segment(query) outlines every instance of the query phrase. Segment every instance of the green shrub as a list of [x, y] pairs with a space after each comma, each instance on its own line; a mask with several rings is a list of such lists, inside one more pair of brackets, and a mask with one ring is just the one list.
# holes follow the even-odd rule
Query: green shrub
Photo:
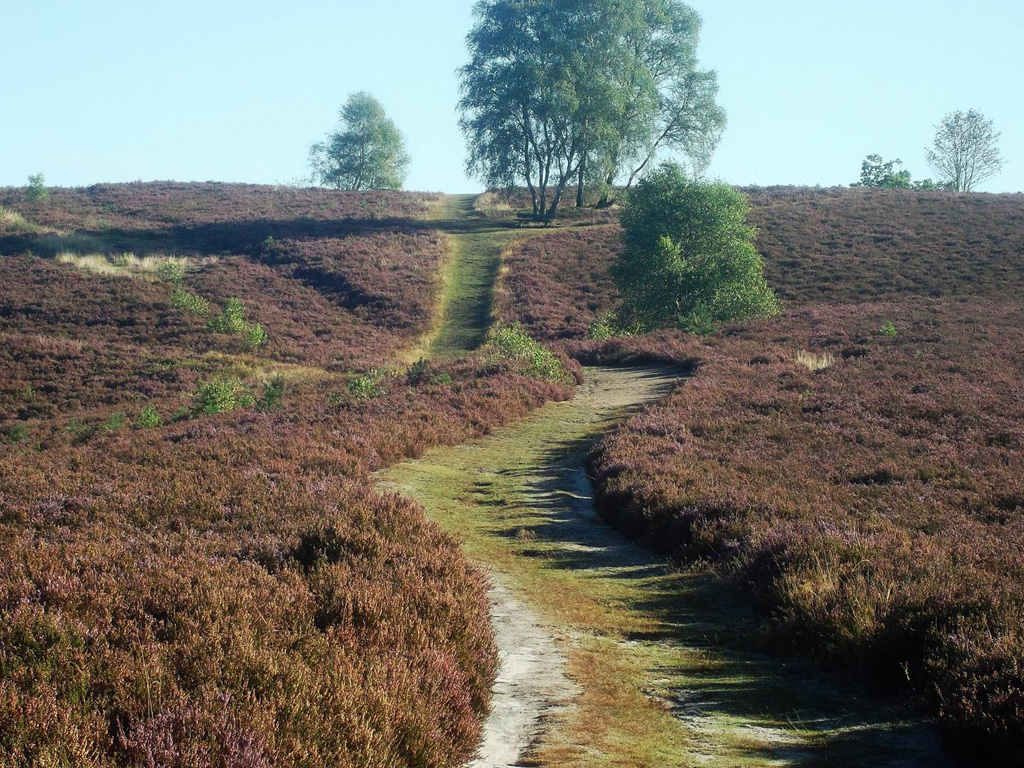
[[186, 269], [186, 262], [181, 259], [169, 259], [160, 263], [157, 267], [155, 273], [157, 278], [163, 282], [174, 284], [180, 284], [184, 277]]
[[25, 197], [28, 202], [37, 203], [45, 200], [50, 193], [45, 185], [45, 176], [41, 173], [28, 176], [28, 182], [25, 188]]
[[208, 329], [218, 332], [240, 335], [246, 330], [244, 304], [237, 298], [232, 297], [228, 299], [222, 312], [212, 317], [208, 323]]
[[406, 376], [408, 383], [413, 386], [419, 385], [426, 379], [430, 366], [429, 361], [425, 358], [420, 358], [407, 369]]
[[76, 419], [70, 419], [65, 428], [65, 429], [75, 443], [83, 443], [91, 439], [98, 432], [98, 425], [82, 422]]
[[710, 335], [717, 331], [719, 326], [715, 321], [714, 317], [702, 302], [697, 302], [688, 315], [680, 315], [678, 319], [679, 327], [683, 330], [694, 335], [705, 337]]
[[679, 166], [667, 163], [639, 184], [629, 198], [622, 215], [624, 249], [611, 271], [625, 302], [617, 317], [627, 326], [635, 324], [641, 331], [677, 326], [693, 317], [717, 323], [769, 316], [779, 313], [779, 302], [763, 277], [763, 263], [753, 244], [756, 230], [745, 223], [750, 207], [744, 195], [723, 183], [708, 184], [687, 179]]
[[210, 303], [205, 299], [200, 296], [190, 293], [180, 286], [176, 286], [171, 294], [170, 301], [172, 306], [185, 312], [194, 315], [202, 317], [209, 317], [210, 313]]
[[879, 329], [879, 333], [889, 338], [896, 338], [898, 335], [898, 331], [895, 325], [890, 321], [886, 321]]
[[406, 378], [409, 384], [413, 386], [417, 386], [427, 382], [432, 384], [449, 385], [453, 382], [451, 375], [445, 371], [439, 371], [431, 375], [431, 362], [424, 358], [420, 358], [406, 370]]
[[588, 330], [588, 340], [604, 340], [617, 337], [630, 337], [636, 335], [642, 331], [635, 324], [629, 325], [624, 324], [616, 312], [608, 312], [603, 314], [590, 323]]
[[604, 340], [612, 338], [618, 335], [616, 320], [614, 313], [609, 312], [600, 316], [589, 324], [587, 338], [593, 340]]
[[207, 327], [212, 331], [240, 336], [245, 348], [252, 351], [267, 343], [269, 337], [261, 324], [250, 325], [245, 322], [245, 308], [240, 299], [233, 297], [227, 301], [223, 310], [209, 320]]
[[193, 415], [210, 415], [225, 412], [229, 412], [241, 407], [247, 407], [253, 403], [252, 395], [247, 392], [241, 381], [237, 377], [225, 376], [218, 376], [200, 384], [195, 397], [192, 411]]
[[385, 374], [377, 368], [364, 375], [357, 375], [350, 377], [346, 383], [346, 390], [351, 399], [372, 399], [386, 395], [388, 391]]
[[485, 356], [492, 362], [501, 362], [510, 363], [524, 374], [536, 378], [549, 381], [568, 382], [573, 381], [572, 376], [556, 356], [528, 335], [521, 325], [517, 323], [510, 326], [494, 327], [489, 333], [484, 349]]
[[0, 430], [0, 442], [10, 445], [15, 445], [25, 441], [29, 438], [29, 431], [25, 424], [19, 423], [13, 423]]
[[155, 407], [151, 405], [147, 405], [142, 410], [137, 417], [135, 423], [138, 428], [143, 429], [153, 429], [161, 427], [163, 423], [161, 416]]
[[266, 344], [268, 340], [268, 336], [262, 326], [258, 323], [254, 325], [245, 325], [241, 334], [244, 347], [251, 351], [256, 349]]
[[112, 415], [103, 425], [103, 429], [108, 432], [113, 432], [119, 430], [124, 424], [126, 417], [124, 411], [118, 411]]
[[283, 377], [278, 376], [265, 383], [263, 393], [257, 402], [257, 410], [267, 412], [278, 409], [282, 406], [285, 383]]

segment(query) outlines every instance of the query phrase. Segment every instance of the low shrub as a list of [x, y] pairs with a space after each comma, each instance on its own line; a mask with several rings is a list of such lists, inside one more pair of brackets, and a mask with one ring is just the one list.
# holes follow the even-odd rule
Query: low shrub
[[276, 410], [282, 407], [285, 388], [285, 381], [283, 377], [277, 376], [264, 384], [263, 392], [258, 400], [256, 404], [257, 410], [264, 412]]
[[15, 445], [25, 441], [29, 438], [29, 431], [26, 425], [21, 423], [16, 422], [0, 429], [0, 438], [4, 444]]
[[32, 203], [38, 203], [46, 200], [49, 196], [49, 191], [45, 184], [45, 176], [41, 173], [28, 176], [28, 182], [24, 190], [24, 196], [26, 201]]
[[198, 295], [191, 293], [179, 285], [173, 289], [170, 298], [170, 302], [172, 306], [189, 314], [204, 318], [209, 317], [211, 310], [209, 301]]
[[151, 405], [146, 405], [140, 412], [136, 418], [136, 426], [141, 429], [155, 429], [163, 426], [163, 420], [155, 406]]
[[266, 344], [269, 339], [268, 335], [260, 323], [252, 325], [246, 325], [241, 334], [243, 347], [251, 352]]
[[157, 267], [155, 273], [158, 279], [164, 282], [174, 284], [180, 284], [184, 278], [187, 262], [181, 259], [169, 259], [160, 263]]
[[253, 398], [239, 378], [231, 376], [217, 376], [200, 384], [195, 396], [192, 411], [194, 415], [209, 415], [233, 411], [237, 408], [250, 406], [253, 402]]
[[117, 411], [109, 417], [103, 425], [103, 430], [109, 432], [114, 432], [120, 429], [124, 425], [126, 418], [124, 411]]
[[351, 376], [346, 382], [346, 391], [350, 398], [357, 400], [373, 399], [384, 396], [388, 393], [387, 376], [382, 370], [375, 369], [367, 374]]
[[243, 334], [246, 328], [245, 317], [245, 309], [243, 303], [237, 298], [233, 297], [228, 299], [221, 312], [211, 317], [207, 326], [211, 331], [239, 335]]
[[598, 317], [589, 324], [587, 335], [587, 339], [598, 341], [605, 340], [623, 335], [620, 331], [615, 313], [611, 312], [606, 312]]
[[562, 383], [569, 383], [573, 381], [573, 376], [555, 354], [541, 345], [526, 333], [522, 326], [515, 324], [506, 326], [495, 326], [488, 334], [483, 350], [486, 359], [492, 362], [508, 363], [525, 375], [547, 381]]
[[240, 299], [233, 297], [227, 301], [222, 311], [211, 318], [207, 325], [208, 329], [217, 332], [239, 336], [245, 349], [253, 351], [266, 344], [268, 340], [268, 336], [262, 325], [258, 323], [251, 325], [245, 322], [245, 307]]
[[406, 377], [409, 384], [415, 386], [425, 381], [430, 370], [430, 362], [425, 358], [420, 358], [409, 367], [406, 372]]

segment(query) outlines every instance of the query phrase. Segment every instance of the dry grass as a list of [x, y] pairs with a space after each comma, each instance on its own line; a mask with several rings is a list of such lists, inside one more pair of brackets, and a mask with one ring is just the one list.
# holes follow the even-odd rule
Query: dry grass
[[47, 229], [28, 220], [20, 213], [12, 209], [0, 205], [0, 233], [9, 234], [36, 234], [43, 233]]
[[800, 350], [795, 354], [794, 359], [796, 363], [805, 367], [809, 370], [813, 372], [829, 368], [837, 362], [837, 358], [830, 354], [826, 353], [815, 353], [804, 350]]
[[512, 214], [514, 208], [510, 201], [502, 194], [492, 191], [487, 191], [476, 198], [474, 205], [474, 209], [489, 217], [498, 216], [508, 216]]
[[[168, 264], [179, 265], [184, 272], [195, 269], [198, 260], [184, 257], [156, 255], [139, 257], [132, 253], [124, 253], [110, 256], [96, 253], [80, 255], [73, 252], [66, 251], [57, 254], [56, 259], [58, 263], [72, 266], [84, 272], [97, 275], [127, 278], [156, 279], [161, 266]], [[212, 262], [217, 259], [207, 258], [203, 262]]]

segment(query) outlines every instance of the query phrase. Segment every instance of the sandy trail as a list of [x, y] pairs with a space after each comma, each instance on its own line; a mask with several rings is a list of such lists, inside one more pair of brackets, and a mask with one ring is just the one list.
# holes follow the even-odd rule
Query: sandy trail
[[677, 379], [670, 371], [645, 369], [589, 369], [587, 382], [571, 402], [547, 404], [530, 418], [470, 444], [437, 450], [388, 470], [381, 479], [389, 487], [419, 500], [442, 527], [462, 540], [468, 554], [493, 574], [492, 611], [502, 665], [478, 758], [471, 768], [503, 768], [507, 766], [760, 766], [946, 766], [930, 728], [811, 666], [735, 650], [731, 640], [754, 627], [751, 610], [709, 577], [673, 571], [647, 551], [630, 543], [596, 517], [583, 464], [596, 439], [642, 404], [662, 395]]
[[546, 624], [493, 573], [490, 593], [492, 623], [502, 663], [492, 692], [492, 710], [486, 721], [478, 758], [469, 763], [469, 768], [502, 768], [519, 765], [521, 758], [540, 733], [544, 715], [569, 704], [578, 693], [577, 686], [565, 675], [566, 659]]

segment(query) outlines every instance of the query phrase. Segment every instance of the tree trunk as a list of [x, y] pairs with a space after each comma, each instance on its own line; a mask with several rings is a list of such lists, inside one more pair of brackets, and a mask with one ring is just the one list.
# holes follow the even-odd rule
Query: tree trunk
[[585, 156], [580, 162], [576, 200], [576, 208], [584, 208], [585, 173], [586, 161]]

